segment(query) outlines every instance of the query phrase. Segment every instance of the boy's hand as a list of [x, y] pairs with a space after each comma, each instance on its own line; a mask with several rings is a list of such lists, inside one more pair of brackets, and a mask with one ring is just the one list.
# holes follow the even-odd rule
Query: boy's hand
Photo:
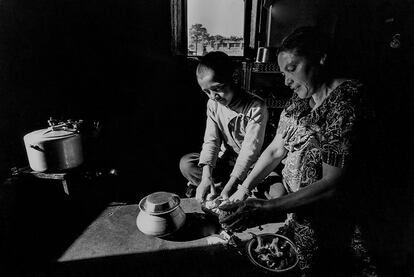
[[207, 194], [211, 192], [215, 193], [214, 192], [214, 182], [212, 178], [203, 178], [200, 183], [196, 190], [196, 197], [195, 197], [199, 202], [203, 202], [204, 201]]

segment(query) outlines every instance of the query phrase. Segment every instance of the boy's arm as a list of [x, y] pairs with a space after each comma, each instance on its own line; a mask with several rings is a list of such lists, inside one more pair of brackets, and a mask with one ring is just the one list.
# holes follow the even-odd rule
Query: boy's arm
[[252, 190], [266, 177], [272, 172], [285, 156], [287, 152], [284, 146], [285, 141], [284, 136], [286, 132], [287, 125], [286, 118], [282, 112], [278, 126], [276, 134], [273, 140], [261, 155], [254, 167], [250, 173], [246, 178], [243, 183], [238, 189], [236, 193], [231, 196], [231, 200], [241, 200], [245, 199]]
[[212, 177], [212, 173], [213, 169], [210, 165], [204, 165], [203, 167], [202, 174], [202, 178], [200, 184], [197, 186], [195, 198], [200, 202], [203, 202], [205, 198], [207, 193], [210, 191], [214, 192], [214, 181]]
[[215, 167], [222, 141], [221, 138], [220, 131], [217, 125], [215, 117], [215, 105], [217, 105], [213, 100], [209, 100], [207, 104], [207, 114], [206, 127], [204, 137], [204, 141], [202, 146], [202, 150], [200, 154], [199, 163], [200, 168], [205, 165], [209, 165], [213, 168]]
[[268, 113], [267, 109], [265, 105], [258, 105], [252, 108], [252, 112], [248, 123], [246, 127], [246, 131], [244, 139], [242, 144], [241, 149], [232, 172], [230, 175], [230, 179], [223, 190], [226, 194], [231, 191], [237, 183], [241, 182], [246, 176], [248, 171], [253, 163], [256, 161], [260, 154], [264, 139], [265, 131], [268, 119]]
[[220, 131], [217, 125], [215, 118], [215, 108], [216, 103], [210, 99], [207, 104], [207, 114], [206, 127], [204, 137], [204, 141], [200, 155], [199, 162], [199, 166], [203, 168], [201, 181], [196, 191], [196, 200], [203, 201], [209, 189], [212, 187], [214, 188], [214, 182], [212, 177], [214, 168], [217, 160], [219, 151], [220, 151], [221, 141]]

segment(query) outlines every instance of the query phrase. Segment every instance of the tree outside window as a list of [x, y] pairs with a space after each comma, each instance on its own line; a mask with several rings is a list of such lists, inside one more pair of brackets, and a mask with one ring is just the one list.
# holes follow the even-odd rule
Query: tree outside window
[[189, 29], [189, 36], [190, 40], [189, 49], [189, 54], [191, 55], [200, 56], [205, 54], [206, 53], [206, 49], [210, 36], [205, 27], [201, 24], [196, 23], [198, 24], [193, 24]]

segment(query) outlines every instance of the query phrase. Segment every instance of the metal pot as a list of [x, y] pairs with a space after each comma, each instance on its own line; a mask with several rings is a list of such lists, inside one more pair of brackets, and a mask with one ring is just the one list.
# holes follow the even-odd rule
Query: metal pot
[[49, 128], [45, 129], [37, 130], [27, 134], [23, 138], [27, 154], [30, 167], [35, 171], [42, 172], [46, 171], [53, 172], [63, 171], [69, 169], [74, 168], [82, 164], [83, 162], [82, 140], [80, 134], [72, 131], [64, 130], [55, 130]]
[[181, 228], [185, 222], [186, 216], [180, 205], [180, 198], [174, 194], [166, 192], [155, 192], [143, 198], [139, 204], [140, 211], [137, 217], [136, 222], [138, 229], [146, 235], [161, 237], [169, 235]]

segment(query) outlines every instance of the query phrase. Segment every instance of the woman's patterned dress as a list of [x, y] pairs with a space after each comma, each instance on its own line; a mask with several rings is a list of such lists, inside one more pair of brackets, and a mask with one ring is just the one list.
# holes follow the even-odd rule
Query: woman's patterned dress
[[[354, 153], [353, 145], [356, 140], [358, 121], [361, 116], [361, 84], [354, 80], [346, 80], [331, 92], [320, 106], [313, 111], [309, 104], [309, 99], [301, 99], [295, 94], [287, 104], [281, 115], [277, 132], [282, 134], [288, 131], [290, 135], [286, 137], [285, 147], [289, 152], [283, 161], [285, 165], [282, 172], [284, 185], [289, 194], [297, 191], [313, 183], [322, 178], [322, 163], [341, 168], [349, 165]], [[356, 255], [365, 262], [369, 262], [364, 249], [361, 245], [360, 234], [352, 219], [352, 215], [347, 214], [346, 209], [341, 209], [341, 199], [338, 200], [311, 206], [293, 214], [289, 215], [286, 225], [279, 231], [292, 238], [298, 247], [299, 254], [299, 267], [306, 272], [319, 271], [328, 269], [332, 271], [343, 272], [344, 270], [359, 271], [358, 275], [375, 276], [374, 268], [364, 265], [364, 274], [360, 269], [352, 269], [349, 265], [356, 265], [355, 261], [346, 259], [353, 259]], [[349, 266], [345, 268], [336, 268], [345, 264]]]

